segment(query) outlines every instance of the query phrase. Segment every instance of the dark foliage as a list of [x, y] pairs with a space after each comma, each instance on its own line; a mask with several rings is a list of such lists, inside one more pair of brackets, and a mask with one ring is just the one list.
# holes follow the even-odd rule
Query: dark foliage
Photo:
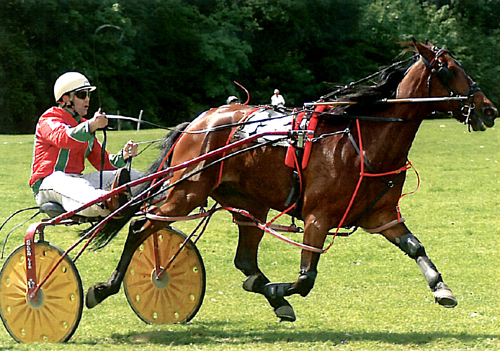
[[[500, 38], [500, 26], [495, 16], [500, 10], [500, 2], [491, 0], [465, 1], [379, 0], [168, 0], [85, 0], [77, 1], [45, 0], [0, 0], [0, 117], [0, 133], [33, 133], [38, 116], [54, 103], [52, 90], [55, 79], [64, 72], [74, 69], [83, 73], [99, 88], [91, 103], [91, 112], [100, 107], [108, 113], [135, 116], [142, 110], [144, 119], [169, 126], [191, 119], [207, 108], [223, 104], [229, 95], [237, 95], [241, 101], [246, 101], [246, 93], [233, 82], [238, 81], [250, 91], [250, 104], [267, 104], [274, 88], [280, 89], [289, 106], [301, 106], [303, 102], [315, 100], [337, 84], [345, 84], [363, 77], [394, 60], [400, 48], [392, 39], [408, 40], [411, 35], [422, 41], [429, 37], [434, 44], [459, 50], [456, 55], [484, 91], [495, 103], [500, 92], [497, 82], [499, 54], [496, 44]], [[105, 24], [112, 25], [95, 31]]]

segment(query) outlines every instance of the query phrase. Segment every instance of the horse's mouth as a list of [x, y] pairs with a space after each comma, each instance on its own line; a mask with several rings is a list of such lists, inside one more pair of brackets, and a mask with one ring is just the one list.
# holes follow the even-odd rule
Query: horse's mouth
[[473, 131], [484, 131], [488, 128], [484, 122], [475, 115], [474, 114], [471, 118], [470, 122], [471, 128], [472, 126]]
[[471, 116], [470, 123], [471, 126], [474, 131], [483, 131], [494, 126], [495, 118], [499, 117], [498, 116], [498, 112], [496, 108], [492, 107], [483, 108], [479, 113], [479, 111], [474, 111]]

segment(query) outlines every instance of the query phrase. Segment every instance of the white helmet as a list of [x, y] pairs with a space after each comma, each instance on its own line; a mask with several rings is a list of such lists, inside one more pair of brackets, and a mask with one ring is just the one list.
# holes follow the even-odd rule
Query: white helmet
[[239, 99], [235, 96], [229, 96], [227, 99], [226, 104], [229, 105], [232, 103], [239, 103]]
[[275, 89], [274, 92], [275, 94], [279, 94], [279, 90], [277, 89]]
[[95, 91], [96, 87], [91, 85], [88, 79], [82, 74], [78, 72], [67, 72], [60, 76], [56, 81], [54, 85], [54, 96], [57, 103], [61, 100], [62, 96], [68, 93], [84, 90]]

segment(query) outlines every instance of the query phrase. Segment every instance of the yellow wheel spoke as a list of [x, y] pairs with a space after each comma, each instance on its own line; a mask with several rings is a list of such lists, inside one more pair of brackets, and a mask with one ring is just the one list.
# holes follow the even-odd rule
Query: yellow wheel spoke
[[13, 269], [11, 272], [16, 276], [12, 278], [18, 283], [25, 286], [26, 287], [26, 268], [24, 264], [19, 264], [18, 267], [12, 267], [15, 268], [20, 268], [18, 269]]
[[140, 295], [141, 297], [141, 301], [144, 306], [149, 306], [154, 299], [155, 291], [154, 289], [150, 289], [145, 291]]
[[150, 275], [150, 268], [152, 264], [151, 263], [153, 262], [146, 262], [146, 260], [140, 261], [141, 260], [137, 260], [137, 264], [134, 268], [138, 274], [144, 274], [148, 275], [148, 272]]
[[62, 314], [67, 314], [65, 315], [71, 316], [72, 315], [74, 311], [59, 304], [55, 303], [47, 303], [47, 307], [49, 307], [56, 311], [58, 316], [63, 318]]

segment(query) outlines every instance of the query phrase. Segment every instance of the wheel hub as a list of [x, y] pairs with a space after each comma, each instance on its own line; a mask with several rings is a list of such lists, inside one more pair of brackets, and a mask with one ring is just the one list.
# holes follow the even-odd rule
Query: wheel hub
[[164, 272], [162, 267], [160, 267], [160, 270], [162, 270], [162, 274], [159, 278], [156, 271], [156, 267], [155, 269], [153, 269], [151, 277], [153, 285], [158, 289], [165, 289], [168, 285], [169, 279], [168, 274], [165, 270]]
[[31, 298], [26, 293], [26, 299], [28, 303], [29, 306], [33, 308], [40, 308], [42, 305], [43, 307], [44, 299], [43, 291], [40, 289], [37, 293], [37, 299]]

